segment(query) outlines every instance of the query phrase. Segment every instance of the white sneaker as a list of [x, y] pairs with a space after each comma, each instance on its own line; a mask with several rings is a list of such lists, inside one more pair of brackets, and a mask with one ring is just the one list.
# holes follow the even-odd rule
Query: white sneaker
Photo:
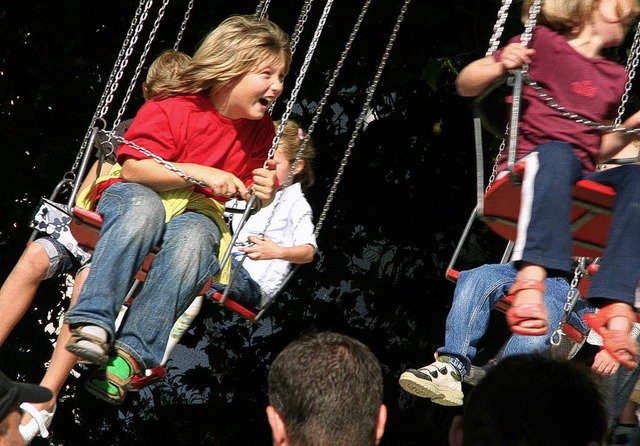
[[49, 436], [48, 428], [50, 427], [56, 409], [55, 405], [51, 413], [45, 410], [38, 411], [34, 406], [29, 403], [21, 403], [20, 409], [30, 414], [33, 418], [25, 425], [19, 425], [19, 431], [24, 440], [26, 445], [29, 445], [34, 438], [38, 436], [45, 438]]
[[400, 376], [399, 383], [403, 389], [412, 394], [421, 397], [431, 399], [434, 403], [446, 406], [462, 406], [464, 396], [461, 387], [461, 377], [456, 368], [449, 364], [447, 356], [441, 356], [437, 361], [427, 366], [417, 369], [408, 369]]

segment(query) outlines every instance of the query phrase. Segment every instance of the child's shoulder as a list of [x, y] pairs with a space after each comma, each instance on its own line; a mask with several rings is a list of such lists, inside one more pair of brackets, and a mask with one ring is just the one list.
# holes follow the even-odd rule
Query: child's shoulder
[[200, 111], [208, 111], [212, 108], [212, 104], [207, 95], [203, 93], [198, 94], [182, 94], [160, 99], [152, 99], [143, 105], [143, 107], [158, 108], [168, 114], [183, 113], [190, 113]]

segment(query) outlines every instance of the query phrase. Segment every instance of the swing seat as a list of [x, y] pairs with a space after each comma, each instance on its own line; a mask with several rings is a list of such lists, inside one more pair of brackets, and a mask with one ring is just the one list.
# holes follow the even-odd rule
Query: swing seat
[[[72, 211], [73, 217], [69, 225], [71, 232], [81, 246], [87, 248], [94, 249], [99, 237], [103, 219], [101, 215], [95, 212], [84, 209], [75, 206]], [[222, 303], [222, 293], [215, 292], [213, 296], [213, 300], [250, 321], [256, 320], [256, 313], [243, 306], [229, 298], [225, 299]], [[159, 251], [160, 247], [154, 247], [152, 251], [146, 256], [140, 269], [135, 275], [136, 283], [144, 282], [155, 254]], [[133, 297], [131, 292], [123, 305], [130, 305]], [[207, 284], [200, 294], [203, 294], [208, 288], [210, 284]]]
[[[573, 242], [573, 256], [593, 258], [601, 257], [606, 245], [611, 219], [611, 210], [615, 196], [615, 191], [610, 187], [588, 180], [579, 180], [574, 187], [570, 218], [571, 222]], [[484, 212], [480, 219], [499, 235], [507, 240], [516, 240], [517, 224], [519, 214], [521, 189], [519, 181], [523, 176], [526, 162], [522, 161], [515, 164], [513, 170], [515, 181], [511, 175], [507, 175], [495, 181], [485, 195]]]
[[98, 213], [77, 207], [72, 208], [72, 216], [69, 226], [70, 231], [81, 247], [92, 250], [94, 249], [99, 237], [100, 231], [102, 224], [102, 216]]
[[237, 302], [233, 300], [228, 297], [222, 302], [223, 293], [218, 292], [214, 292], [211, 298], [219, 304], [235, 312], [250, 321], [254, 321], [256, 318], [256, 313], [245, 307], [241, 305]]

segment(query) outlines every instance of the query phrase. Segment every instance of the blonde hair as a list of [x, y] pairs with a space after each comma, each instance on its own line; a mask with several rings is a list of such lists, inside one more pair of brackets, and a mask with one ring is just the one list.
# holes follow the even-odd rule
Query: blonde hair
[[[307, 133], [298, 122], [289, 118], [286, 122], [277, 147], [285, 156], [288, 161], [293, 165], [297, 157], [304, 162], [303, 168], [299, 173], [295, 175], [293, 182], [299, 182], [303, 190], [306, 190], [314, 184], [315, 178], [312, 168], [312, 162], [315, 156], [315, 150], [312, 140], [309, 138], [303, 152], [300, 152], [300, 147]], [[273, 122], [277, 130], [280, 125], [281, 121], [280, 120]]]
[[[543, 0], [540, 13], [537, 19], [538, 24], [544, 25], [557, 32], [562, 33], [578, 33], [590, 19], [592, 12], [598, 7], [600, 0]], [[640, 12], [640, 8], [638, 4], [638, 0], [617, 0], [616, 10], [619, 18], [623, 21], [637, 16]], [[529, 9], [535, 0], [524, 0], [522, 8], [522, 18], [523, 24], [528, 19], [529, 13]]]
[[284, 62], [284, 74], [288, 73], [291, 62], [291, 54], [289, 36], [278, 25], [267, 19], [259, 19], [251, 15], [236, 15], [226, 19], [205, 37], [192, 57], [189, 66], [184, 69], [174, 83], [163, 87], [161, 93], [164, 97], [179, 94], [193, 94], [207, 90], [215, 91], [228, 85], [247, 73], [265, 64]]
[[171, 85], [179, 78], [181, 71], [187, 67], [191, 61], [191, 57], [181, 51], [170, 49], [164, 51], [153, 61], [148, 70], [146, 80], [142, 86], [144, 98], [147, 100], [152, 99], [162, 99], [167, 87]]

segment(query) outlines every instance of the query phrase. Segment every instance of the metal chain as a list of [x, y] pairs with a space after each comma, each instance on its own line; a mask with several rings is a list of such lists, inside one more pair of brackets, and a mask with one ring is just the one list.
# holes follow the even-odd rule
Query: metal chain
[[119, 67], [111, 87], [105, 106], [101, 112], [99, 117], [104, 117], [108, 110], [108, 106], [113, 100], [114, 94], [117, 90], [119, 86], [119, 82], [128, 63], [134, 47], [138, 40], [143, 26], [148, 16], [149, 10], [153, 4], [153, 0], [148, 0], [141, 15], [141, 18], [135, 29], [135, 30], [123, 57], [120, 62]]
[[328, 197], [324, 205], [315, 230], [314, 235], [318, 237], [342, 176], [348, 160], [351, 154], [356, 138], [363, 123], [370, 110], [370, 103], [384, 69], [399, 30], [411, 0], [405, 0], [393, 29], [373, 80], [371, 84], [367, 89], [367, 94], [366, 99], [347, 147]]
[[630, 51], [630, 55], [627, 61], [626, 69], [627, 73], [627, 81], [625, 85], [625, 90], [622, 96], [620, 105], [618, 109], [618, 113], [613, 125], [617, 127], [621, 124], [625, 109], [626, 104], [629, 98], [629, 93], [632, 87], [636, 72], [639, 61], [640, 37], [640, 27], [637, 26], [632, 46]]
[[260, 1], [257, 6], [254, 15], [255, 16], [259, 19], [264, 19], [269, 6], [270, 0], [260, 0]]
[[299, 16], [295, 25], [294, 30], [291, 36], [290, 49], [291, 47], [291, 54], [295, 53], [304, 25], [308, 19], [308, 15], [311, 9], [312, 5], [312, 0], [305, 0]]
[[537, 21], [537, 17], [541, 10], [541, 0], [535, 0], [530, 7], [527, 21], [525, 23], [525, 29], [521, 36], [521, 44], [526, 47], [531, 40], [533, 28], [535, 27]]
[[159, 27], [167, 6], [170, 0], [164, 0], [158, 11], [158, 14], [155, 20], [152, 28], [147, 39], [141, 55], [124, 97], [113, 123], [113, 128], [117, 127], [121, 120], [136, 84], [138, 78], [141, 72], [152, 43], [156, 36]]
[[285, 111], [282, 116], [280, 123], [268, 154], [268, 159], [272, 159], [276, 150], [287, 119], [288, 119], [294, 106], [303, 81], [312, 59], [313, 55], [333, 2], [333, 0], [328, 0], [323, 11], [304, 59], [300, 72], [296, 78], [294, 86], [291, 93], [291, 96], [287, 103]]
[[493, 28], [493, 33], [489, 41], [489, 46], [485, 56], [489, 56], [493, 54], [498, 48], [500, 43], [500, 39], [504, 30], [504, 25], [508, 17], [508, 11], [511, 5], [512, 0], [503, 0], [501, 7], [498, 12], [496, 22]]
[[145, 148], [114, 133], [114, 131], [109, 131], [104, 133], [119, 143], [127, 145], [139, 151], [176, 174], [188, 182], [198, 186], [210, 188], [206, 183], [200, 181], [189, 175], [181, 169]]
[[493, 165], [491, 174], [488, 181], [487, 185], [485, 188], [485, 194], [486, 194], [495, 181], [496, 177], [497, 177], [498, 171], [499, 160], [506, 147], [506, 142], [508, 138], [509, 130], [509, 125], [507, 124], [501, 143], [498, 149], [498, 152], [496, 156], [496, 161]]
[[185, 13], [175, 42], [173, 48], [174, 50], [178, 50], [186, 28], [188, 22], [194, 5], [194, 0], [190, 0], [187, 6], [187, 9]]
[[[289, 186], [293, 179], [295, 168], [304, 154], [309, 141], [315, 129], [317, 123], [336, 82], [339, 75], [356, 36], [361, 27], [362, 22], [372, 0], [366, 0], [347, 41], [326, 88], [320, 100], [313, 117], [302, 142], [296, 153], [295, 159], [284, 183], [284, 187]], [[274, 204], [272, 213], [265, 226], [264, 233], [268, 228], [277, 206], [280, 200], [277, 200]]]
[[[308, 49], [299, 74], [296, 79], [295, 84], [290, 97], [287, 103], [285, 111], [282, 116], [266, 160], [264, 166], [268, 166], [266, 161], [273, 158], [288, 119], [296, 102], [298, 94], [312, 58], [332, 5], [334, 0], [328, 0], [323, 11], [323, 13], [319, 21]], [[297, 163], [300, 158], [303, 145], [298, 150], [298, 152], [285, 181], [285, 185], [288, 185], [293, 177], [293, 172]], [[280, 201], [280, 196], [273, 204], [272, 210], [265, 224], [264, 233], [271, 223], [273, 216], [275, 215], [276, 209]], [[309, 136], [307, 131], [306, 139], [303, 142], [305, 148]], [[239, 233], [243, 226], [239, 226], [236, 231]]]
[[560, 320], [556, 329], [552, 334], [550, 338], [550, 343], [555, 346], [561, 345], [560, 344], [564, 335], [563, 328], [566, 323], [579, 295], [578, 285], [581, 279], [586, 274], [586, 266], [585, 268], [586, 259], [582, 257], [578, 259], [577, 264], [574, 270], [574, 275], [570, 284], [570, 288], [564, 305], [562, 318]]
[[560, 113], [563, 117], [574, 121], [574, 122], [588, 126], [604, 132], [634, 134], [640, 133], [640, 128], [634, 129], [629, 129], [622, 127], [618, 127], [614, 125], [606, 125], [589, 119], [575, 113], [569, 111], [564, 107], [557, 103], [557, 101], [552, 97], [535, 81], [527, 74], [523, 75], [526, 84], [534, 88], [539, 97], [544, 100], [546, 104]]
[[104, 115], [103, 110], [107, 109], [111, 98], [110, 93], [111, 86], [116, 78], [118, 73], [119, 62], [124, 58], [132, 37], [135, 33], [139, 21], [142, 14], [143, 6], [147, 0], [141, 0], [136, 10], [126, 36], [106, 85], [103, 93], [89, 125], [70, 171], [64, 174], [65, 179], [71, 174], [75, 178], [77, 170], [88, 146], [94, 128], [99, 121], [106, 128], [106, 123], [103, 118]]

